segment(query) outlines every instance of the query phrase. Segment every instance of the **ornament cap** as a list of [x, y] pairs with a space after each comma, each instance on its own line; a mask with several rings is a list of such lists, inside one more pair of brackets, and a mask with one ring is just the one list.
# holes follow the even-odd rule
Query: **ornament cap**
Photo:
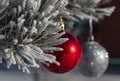
[[88, 41], [94, 41], [94, 36], [93, 35], [89, 37], [88, 36]]

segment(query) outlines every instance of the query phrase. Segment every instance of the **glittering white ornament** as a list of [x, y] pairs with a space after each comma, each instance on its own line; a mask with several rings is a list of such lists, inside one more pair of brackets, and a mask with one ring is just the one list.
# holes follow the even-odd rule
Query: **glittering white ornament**
[[97, 42], [93, 41], [87, 41], [89, 42], [84, 42], [82, 46], [83, 57], [82, 55], [82, 57], [78, 68], [81, 74], [88, 77], [95, 77], [100, 76], [104, 73], [108, 66], [109, 60], [108, 51], [107, 53], [106, 49]]

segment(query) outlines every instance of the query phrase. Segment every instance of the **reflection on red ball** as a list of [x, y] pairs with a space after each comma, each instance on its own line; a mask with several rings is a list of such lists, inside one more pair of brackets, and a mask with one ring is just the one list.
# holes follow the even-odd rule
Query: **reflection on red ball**
[[69, 38], [69, 40], [62, 44], [57, 46], [58, 47], [64, 48], [63, 49], [63, 51], [55, 51], [52, 55], [56, 56], [56, 60], [60, 63], [60, 66], [58, 66], [55, 64], [50, 64], [50, 66], [49, 67], [45, 65], [44, 66], [49, 70], [52, 72], [57, 73], [65, 73], [72, 70], [78, 63], [80, 59], [81, 55], [81, 49], [79, 41], [73, 36], [71, 34], [67, 33], [65, 34], [60, 38]]

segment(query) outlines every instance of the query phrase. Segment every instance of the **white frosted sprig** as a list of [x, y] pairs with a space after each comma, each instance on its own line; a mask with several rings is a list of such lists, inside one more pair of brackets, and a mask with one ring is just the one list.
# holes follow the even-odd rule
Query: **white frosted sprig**
[[37, 34], [38, 28], [37, 30], [36, 25], [37, 23], [35, 19], [33, 22], [33, 24], [31, 28], [30, 33], [31, 35], [36, 34]]
[[[90, 7], [97, 7], [98, 5], [102, 0], [73, 0], [75, 1], [69, 0], [71, 4], [72, 1], [73, 5], [74, 3], [76, 7], [77, 6], [78, 8], [78, 6], [82, 8], [83, 7], [87, 7], [85, 8]], [[77, 3], [77, 4], [76, 5], [76, 3]], [[80, 4], [80, 5], [79, 6], [79, 4]]]
[[[110, 16], [115, 9], [115, 7], [110, 7], [108, 8], [89, 8], [81, 9], [81, 12], [75, 12], [76, 16], [77, 16], [82, 19], [92, 19], [96, 21], [97, 21], [105, 16]], [[74, 10], [73, 9], [73, 11], [74, 11]], [[86, 11], [85, 12], [85, 10], [86, 10]]]
[[[7, 14], [5, 10], [7, 9], [9, 4], [9, 0], [0, 0], [0, 20], [6, 16], [6, 14]], [[4, 14], [2, 13], [5, 12]]]
[[52, 48], [46, 47], [41, 47], [41, 49], [49, 51], [63, 51], [63, 49], [59, 47], [50, 47]]
[[38, 12], [39, 9], [41, 5], [41, 0], [23, 0], [23, 7], [24, 9], [26, 5], [28, 10], [32, 10], [34, 12]]
[[61, 36], [65, 34], [65, 32], [60, 32], [62, 33], [57, 34], [54, 36], [46, 40], [46, 42], [56, 40], [56, 39], [61, 37]]
[[[29, 68], [32, 67], [38, 68], [40, 67], [40, 63], [45, 63], [43, 64], [49, 65], [49, 63], [55, 63], [56, 65], [60, 65], [60, 63], [56, 61], [56, 57], [48, 53], [50, 53], [54, 51], [62, 51], [63, 49], [59, 47], [56, 47], [56, 45], [62, 44], [68, 40], [68, 38], [61, 38], [61, 36], [65, 33], [63, 32], [58, 32], [61, 30], [59, 22], [56, 22], [55, 18], [61, 12], [61, 8], [64, 8], [67, 4], [68, 3], [67, 0], [0, 0], [0, 34], [1, 32], [0, 41], [0, 62], [2, 62], [2, 59], [5, 59], [7, 64], [7, 67], [10, 68], [12, 64], [13, 65], [17, 64], [18, 65], [18, 69], [23, 71], [24, 72], [30, 73]], [[7, 18], [6, 15], [2, 15], [5, 14], [7, 13]], [[47, 51], [47, 55], [46, 53]]]
[[21, 38], [22, 40], [24, 35], [25, 36], [28, 31], [29, 30], [25, 27], [23, 27], [21, 33]]
[[55, 46], [59, 45], [63, 43], [64, 40], [64, 42], [70, 39], [66, 38], [62, 39], [64, 38], [58, 38], [60, 39], [57, 39], [53, 41], [46, 42], [43, 44], [36, 44], [39, 46]]
[[26, 38], [22, 40], [22, 43], [29, 43], [33, 41], [33, 39], [31, 38], [26, 37]]
[[[46, 14], [50, 14], [51, 12], [54, 8], [54, 6], [52, 5], [48, 5], [48, 7], [41, 13], [44, 14], [42, 13]], [[43, 16], [44, 16], [44, 15], [43, 14]]]
[[[104, 8], [100, 8], [99, 9], [98, 4], [102, 1], [104, 0], [73, 0], [75, 1], [69, 0], [70, 3], [69, 3], [67, 8], [65, 12], [68, 11], [66, 12], [70, 13], [71, 17], [71, 18], [75, 16], [79, 17], [81, 19], [92, 19], [96, 21], [97, 21], [105, 16], [110, 16], [113, 12], [115, 9], [114, 5], [113, 7]], [[63, 14], [66, 15], [64, 14], [68, 15], [66, 13]], [[65, 16], [66, 18], [68, 17], [66, 16]], [[70, 19], [70, 16], [68, 16], [69, 17]]]
[[115, 8], [116, 7], [108, 7], [106, 8], [101, 8], [97, 9], [96, 7], [96, 12], [101, 12], [101, 15], [104, 11], [104, 14], [102, 15], [111, 16], [112, 13], [110, 12], [114, 12]]
[[41, 34], [46, 28], [49, 24], [48, 18], [44, 18], [41, 22], [40, 25], [42, 26], [38, 26], [39, 28], [38, 29], [38, 33]]
[[[18, 64], [19, 66], [20, 71], [22, 67], [23, 72], [27, 71], [25, 72], [30, 73], [29, 69], [27, 68], [30, 67], [35, 67], [39, 68], [40, 67], [37, 63], [36, 60], [37, 58], [37, 61], [41, 61], [43, 63], [47, 62], [46, 61], [50, 63], [54, 63], [58, 65], [60, 64], [56, 61], [55, 62], [56, 57], [48, 54], [44, 54], [43, 50], [36, 46], [32, 45], [28, 45], [24, 46], [25, 45], [20, 45], [18, 49], [19, 49], [19, 51], [17, 50], [16, 54], [13, 53], [12, 50], [8, 49], [6, 49], [5, 48], [4, 53], [7, 57], [3, 58], [7, 60], [7, 68], [11, 68], [9, 67], [13, 64]], [[20, 53], [17, 53], [18, 51]]]

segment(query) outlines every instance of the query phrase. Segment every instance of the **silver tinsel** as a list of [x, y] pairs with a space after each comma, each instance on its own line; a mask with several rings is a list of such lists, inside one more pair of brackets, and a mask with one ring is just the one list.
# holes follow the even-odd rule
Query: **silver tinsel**
[[82, 50], [83, 54], [82, 52], [82, 57], [78, 68], [81, 74], [88, 77], [95, 77], [100, 76], [104, 73], [108, 66], [109, 60], [108, 51], [107, 53], [106, 49], [97, 42], [93, 41], [87, 41], [89, 42], [84, 42], [82, 45]]

